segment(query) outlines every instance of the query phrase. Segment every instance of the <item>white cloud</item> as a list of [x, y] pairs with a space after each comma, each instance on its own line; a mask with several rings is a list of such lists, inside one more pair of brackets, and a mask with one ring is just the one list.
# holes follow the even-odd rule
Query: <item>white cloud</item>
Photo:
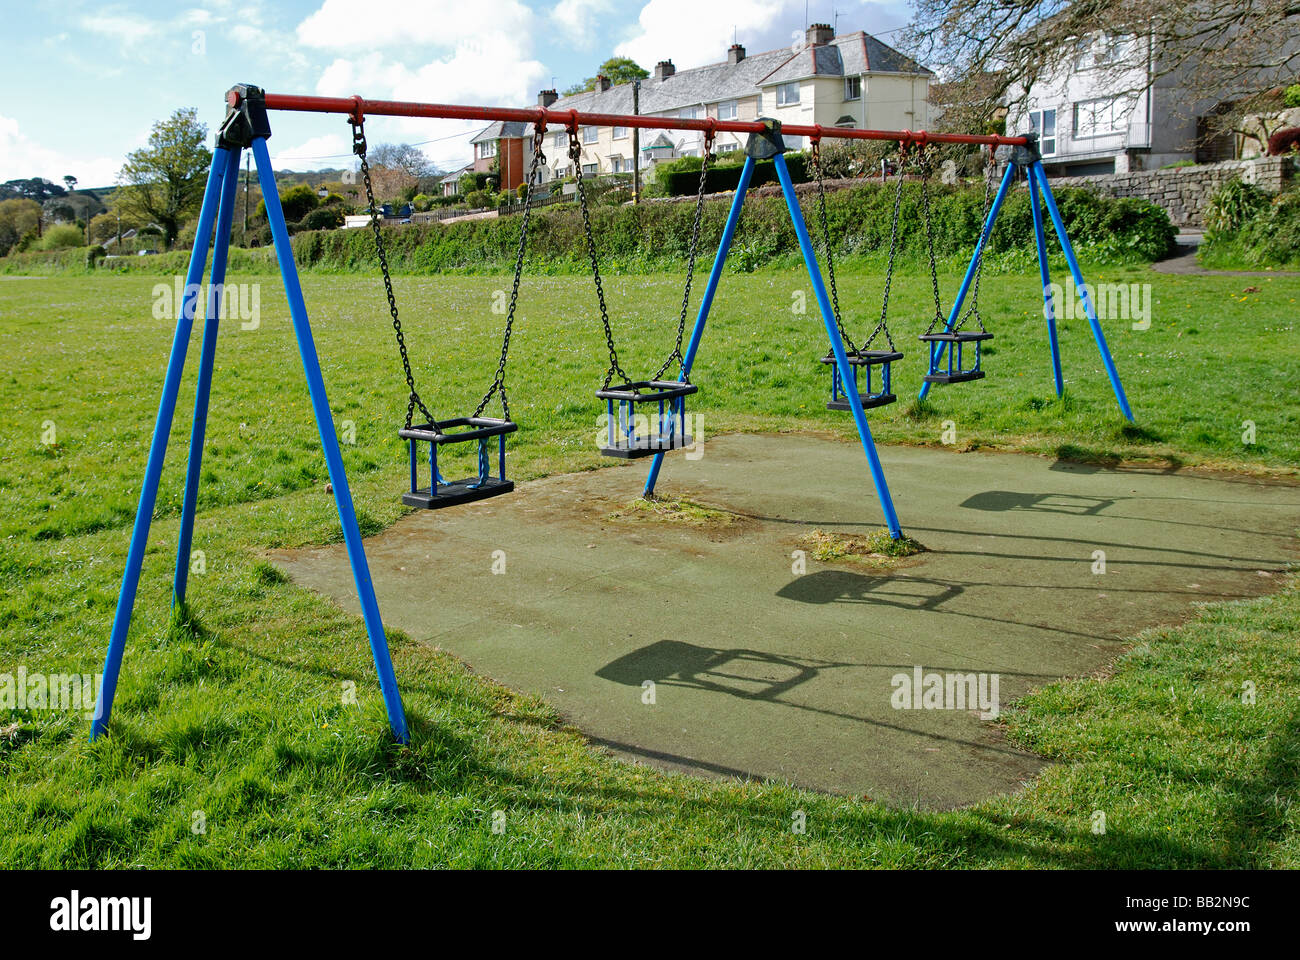
[[0, 180], [41, 177], [60, 184], [63, 176], [69, 174], [76, 176], [80, 184], [86, 187], [108, 186], [114, 183], [122, 162], [120, 158], [100, 157], [89, 159], [75, 158], [34, 142], [20, 132], [17, 120], [0, 115]]
[[598, 38], [597, 27], [597, 18], [610, 10], [612, 4], [611, 0], [561, 0], [550, 12], [550, 19], [565, 32], [569, 41], [576, 46], [583, 48], [591, 48]]
[[[630, 38], [616, 46], [615, 54], [630, 57], [648, 68], [662, 59], [671, 59], [678, 68], [687, 68], [723, 60], [734, 35], [739, 35], [741, 43], [751, 42], [756, 35], [769, 33], [782, 18], [782, 13], [796, 5], [786, 0], [733, 0], [725, 5], [702, 3], [698, 0], [649, 0], [641, 10], [637, 26]], [[803, 3], [798, 3], [798, 18], [802, 23]]]
[[349, 168], [354, 166], [350, 137], [345, 134], [324, 134], [307, 140], [300, 144], [286, 148], [272, 154], [272, 164], [275, 169], [309, 170], [331, 168]]
[[298, 40], [306, 46], [332, 50], [380, 49], [395, 47], [408, 49], [413, 46], [456, 47], [486, 36], [511, 36], [526, 38], [534, 26], [532, 10], [515, 0], [480, 0], [468, 5], [461, 0], [369, 0], [361, 7], [350, 0], [325, 0], [320, 8], [301, 22], [297, 29]]
[[117, 42], [125, 47], [133, 47], [152, 39], [160, 32], [161, 23], [138, 16], [127, 14], [98, 14], [81, 18], [81, 26], [88, 31]]

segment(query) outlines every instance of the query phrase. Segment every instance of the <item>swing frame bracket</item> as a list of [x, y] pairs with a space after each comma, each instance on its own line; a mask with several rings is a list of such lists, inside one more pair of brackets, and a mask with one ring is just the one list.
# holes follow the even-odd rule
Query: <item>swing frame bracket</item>
[[260, 87], [250, 84], [235, 84], [226, 94], [227, 111], [218, 132], [218, 145], [227, 149], [237, 148], [249, 149], [255, 138], [269, 139], [271, 131], [265, 98], [265, 91]]

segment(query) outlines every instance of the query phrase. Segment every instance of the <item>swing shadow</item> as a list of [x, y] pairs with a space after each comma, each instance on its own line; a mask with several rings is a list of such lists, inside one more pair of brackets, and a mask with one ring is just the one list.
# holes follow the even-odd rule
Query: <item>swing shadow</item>
[[[905, 725], [783, 699], [783, 695], [820, 677], [825, 671], [848, 669], [892, 669], [903, 673], [913, 670], [916, 664], [876, 664], [827, 660], [741, 648], [712, 648], [674, 640], [659, 640], [623, 655], [595, 671], [597, 677], [627, 687], [641, 687], [646, 683], [724, 695], [742, 700], [765, 703], [919, 737], [925, 740], [1023, 758], [1033, 754], [995, 743], [915, 729]], [[614, 741], [594, 740], [607, 747], [685, 766], [695, 766], [734, 776], [739, 771], [718, 768], [691, 759]], [[1054, 675], [999, 670], [1000, 675], [1022, 677], [1034, 683], [1048, 683], [1055, 679]], [[959, 668], [931, 665], [928, 669], [955, 671]]]
[[[1039, 493], [993, 490], [972, 495], [958, 505], [962, 508], [991, 512], [1029, 511], [1064, 514], [1074, 516], [1097, 516], [1119, 503], [1159, 499], [1170, 500], [1176, 498], [1159, 498], [1132, 496], [1106, 498], [1064, 493]], [[1258, 536], [1288, 537], [1290, 535], [1274, 531], [1245, 530], [1239, 526], [1160, 518], [1108, 513], [1111, 519], [1195, 527], [1213, 530], [1226, 530]], [[1199, 500], [1195, 502], [1225, 502]]]

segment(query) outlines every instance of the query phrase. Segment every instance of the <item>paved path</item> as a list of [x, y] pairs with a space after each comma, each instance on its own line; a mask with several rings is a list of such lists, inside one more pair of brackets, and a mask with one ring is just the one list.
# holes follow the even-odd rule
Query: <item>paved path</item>
[[[1091, 673], [1121, 652], [1123, 639], [1146, 627], [1188, 618], [1193, 602], [1251, 595], [1277, 588], [1284, 563], [1297, 557], [1300, 487], [1156, 470], [1111, 470], [1023, 456], [902, 447], [881, 449], [904, 527], [932, 550], [913, 565], [885, 573], [810, 562], [804, 575], [793, 574], [791, 554], [808, 531], [866, 531], [881, 524], [866, 467], [857, 444], [788, 436], [729, 436], [707, 442], [702, 460], [669, 459], [660, 489], [743, 514], [732, 528], [701, 529], [608, 519], [640, 491], [645, 463], [524, 483], [515, 494], [449, 510], [412, 514], [367, 543], [381, 608], [390, 624], [458, 655], [483, 674], [549, 699], [596, 742], [630, 758], [698, 774], [774, 777], [815, 788], [929, 807], [952, 807], [1013, 790], [1041, 768], [1041, 761], [1010, 746], [973, 710], [901, 710], [891, 707], [892, 679], [915, 671], [997, 673], [1002, 703], [1058, 677]], [[342, 545], [275, 555], [296, 581], [358, 609]], [[495, 550], [506, 553], [506, 573], [490, 573]], [[1106, 574], [1093, 574], [1094, 551], [1106, 553]], [[646, 680], [656, 684], [655, 705], [641, 702]]]

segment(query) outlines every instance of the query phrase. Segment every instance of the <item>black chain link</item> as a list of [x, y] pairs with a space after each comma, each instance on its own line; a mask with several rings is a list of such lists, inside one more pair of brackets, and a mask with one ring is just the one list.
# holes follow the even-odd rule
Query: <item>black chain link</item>
[[879, 334], [883, 332], [890, 351], [898, 352], [887, 324], [889, 303], [896, 258], [901, 204], [903, 195], [904, 169], [907, 152], [902, 148], [899, 155], [899, 162], [891, 225], [890, 247], [882, 300], [880, 320], [862, 346], [863, 351], [869, 349]]
[[844, 328], [839, 304], [832, 246], [827, 213], [822, 169], [820, 159], [820, 141], [814, 140], [811, 145], [810, 156], [818, 192], [818, 208], [829, 289], [834, 319], [847, 353], [857, 354], [858, 350]]
[[601, 315], [610, 363], [601, 389], [607, 389], [613, 381], [615, 374], [621, 377], [623, 383], [630, 383], [631, 379], [620, 366], [614, 341], [599, 269], [598, 260], [591, 224], [582, 171], [581, 152], [577, 125], [569, 126], [569, 139], [568, 156], [575, 168], [576, 183], [589, 257]]
[[522, 216], [520, 235], [513, 275], [512, 288], [507, 313], [499, 362], [493, 382], [475, 409], [473, 416], [477, 417], [481, 415], [494, 393], [499, 393], [504, 419], [510, 421], [510, 416], [506, 386], [506, 375], [508, 354], [516, 311], [522, 271], [526, 250], [528, 230], [534, 197], [539, 181], [539, 171], [545, 164], [547, 159], [543, 151], [545, 124], [537, 124], [534, 131], [532, 161], [527, 179], [524, 210]]
[[929, 187], [932, 171], [932, 166], [927, 152], [923, 147], [919, 162], [921, 177], [921, 193], [930, 275], [935, 311], [933, 318], [925, 331], [925, 335], [930, 335], [937, 324], [947, 324], [943, 314], [939, 286], [931, 210], [931, 201]]
[[[970, 305], [953, 329], [958, 331], [973, 316], [981, 334], [986, 332], [979, 309], [979, 296], [983, 270], [991, 234], [990, 230], [989, 238], [982, 243], [971, 294]], [[985, 188], [981, 232], [990, 214], [993, 181], [996, 177], [996, 160], [991, 151], [985, 175]]]
[[353, 151], [359, 158], [367, 199], [369, 217], [382, 274], [394, 331], [409, 392], [405, 424], [406, 429], [412, 426], [414, 410], [418, 407], [428, 424], [435, 423], [434, 418], [421, 399], [416, 388], [396, 302], [380, 226], [378, 210], [375, 201], [370, 173], [367, 160], [367, 145], [364, 132], [364, 121], [350, 120], [353, 133]]
[[[701, 226], [707, 174], [713, 154], [714, 134], [710, 131], [706, 135], [692, 227], [687, 273], [674, 349], [651, 379], [658, 380], [666, 373], [675, 360], [685, 365], [682, 347], [689, 308], [693, 277], [698, 251], [698, 244]], [[689, 383], [689, 378], [683, 371], [682, 382]]]

